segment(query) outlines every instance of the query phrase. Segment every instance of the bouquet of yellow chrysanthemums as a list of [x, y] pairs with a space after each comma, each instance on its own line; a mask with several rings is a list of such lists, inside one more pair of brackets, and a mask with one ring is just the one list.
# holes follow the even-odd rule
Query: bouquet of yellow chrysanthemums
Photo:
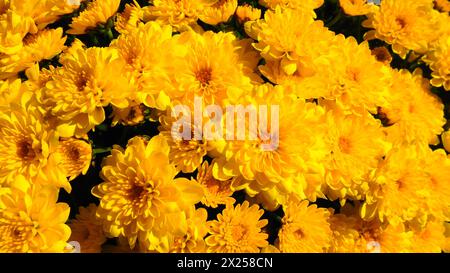
[[450, 1], [446, 0], [202, 0], [0, 0], [0, 252], [73, 252], [74, 245], [82, 252], [433, 252], [450, 251], [450, 158], [450, 121]]

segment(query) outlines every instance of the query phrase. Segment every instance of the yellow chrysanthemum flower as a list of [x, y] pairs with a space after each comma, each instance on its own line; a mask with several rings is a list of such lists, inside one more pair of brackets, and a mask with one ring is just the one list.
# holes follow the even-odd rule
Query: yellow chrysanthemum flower
[[203, 189], [196, 183], [183, 178], [174, 178], [177, 174], [176, 168], [168, 162], [169, 147], [163, 137], [157, 136], [148, 141], [140, 137], [136, 137], [130, 140], [126, 149], [115, 146], [111, 155], [104, 160], [101, 175], [104, 182], [92, 189], [93, 194], [100, 199], [100, 204], [96, 215], [102, 220], [105, 232], [110, 236], [117, 237], [121, 235], [126, 237], [131, 247], [134, 248], [137, 238], [145, 250], [168, 251], [168, 236], [174, 236], [178, 234], [186, 234], [182, 227], [187, 228], [182, 222], [186, 220], [186, 212], [203, 197]]
[[194, 100], [195, 96], [201, 97], [205, 105], [214, 104], [221, 106], [226, 106], [225, 101], [238, 98], [247, 92], [251, 91], [253, 87], [252, 83], [261, 82], [260, 78], [254, 71], [258, 61], [258, 55], [253, 49], [252, 51], [249, 39], [239, 40], [231, 33], [214, 33], [209, 31], [202, 34], [198, 34], [192, 31], [188, 31], [174, 37], [179, 45], [189, 49], [184, 55], [174, 60], [175, 69], [167, 84], [166, 90], [170, 98], [174, 98], [191, 107], [194, 106]]
[[238, 204], [234, 207], [230, 204], [217, 216], [217, 220], [209, 221], [211, 235], [206, 238], [207, 250], [208, 252], [227, 253], [257, 253], [261, 251], [261, 248], [268, 246], [268, 235], [261, 230], [269, 223], [266, 219], [259, 220], [265, 211], [259, 209], [258, 205], [251, 205], [245, 200], [243, 204]]
[[301, 1], [295, 0], [259, 0], [259, 4], [266, 7], [271, 9], [274, 10], [278, 7], [292, 9], [301, 9], [304, 11], [309, 12], [313, 15], [315, 16], [314, 10], [322, 6], [324, 2], [324, 0], [305, 0]]
[[300, 203], [289, 203], [283, 207], [284, 212], [284, 216], [282, 220], [282, 226], [279, 232], [277, 245], [281, 252], [290, 253], [311, 252], [320, 253], [325, 251], [329, 247], [332, 233], [328, 221], [330, 214], [328, 210], [312, 205], [308, 206], [308, 201], [304, 201]]
[[94, 48], [73, 50], [68, 52], [60, 62], [64, 65], [55, 70], [51, 80], [42, 91], [39, 100], [48, 111], [59, 120], [60, 124], [65, 124], [72, 127], [72, 133], [64, 136], [69, 137], [75, 135], [82, 136], [105, 119], [105, 113], [103, 107], [111, 104], [117, 107], [124, 108], [128, 106], [128, 102], [127, 98], [133, 87], [133, 83], [128, 81], [126, 71], [125, 62], [119, 55], [118, 51], [113, 48]]
[[124, 11], [117, 16], [117, 19], [115, 23], [115, 29], [120, 33], [128, 33], [134, 29], [138, 27], [139, 23], [143, 22], [144, 16], [144, 12], [143, 10], [138, 3], [134, 0], [132, 4], [126, 4], [125, 7]]
[[429, 85], [428, 80], [424, 79], [420, 73], [416, 73], [412, 74], [405, 70], [400, 71], [393, 71], [393, 79], [395, 79], [389, 88], [388, 86], [387, 107], [381, 107], [378, 112], [384, 117], [386, 126], [385, 130], [388, 135], [388, 139], [393, 143], [413, 143], [416, 141], [423, 142], [427, 144], [439, 144], [438, 136], [443, 132], [443, 127], [446, 122], [444, 115], [444, 106], [440, 99], [432, 93]]
[[69, 34], [73, 34], [77, 35], [81, 34], [85, 34], [89, 29], [97, 27], [98, 24], [103, 24], [107, 22], [117, 11], [120, 4], [120, 0], [96, 0], [89, 2], [85, 10], [81, 12], [79, 16], [72, 19], [72, 23], [70, 25], [70, 29], [66, 32]]
[[[202, 163], [204, 157], [210, 149], [209, 142], [204, 137], [198, 140], [193, 137], [194, 131], [199, 130], [199, 128], [190, 122], [183, 123], [182, 128], [179, 129], [187, 130], [190, 134], [191, 139], [180, 139], [176, 138], [172, 135], [175, 128], [173, 128], [175, 120], [174, 117], [163, 115], [158, 118], [161, 124], [158, 129], [160, 131], [160, 135], [165, 138], [170, 147], [169, 158], [172, 163], [176, 166], [176, 168], [185, 173], [194, 172]], [[189, 126], [193, 126], [188, 130]]]
[[329, 197], [340, 198], [350, 197], [357, 199], [362, 199], [367, 188], [367, 184], [365, 180], [372, 172], [376, 170], [380, 162], [392, 146], [387, 142], [380, 122], [368, 114], [364, 116], [350, 115], [346, 115], [336, 110], [328, 112], [327, 133], [325, 139], [330, 151], [325, 164], [326, 175], [325, 178], [327, 183], [330, 188]]
[[3, 65], [0, 69], [0, 78], [4, 78], [13, 76], [22, 71], [33, 66], [34, 64], [43, 60], [47, 60], [51, 59], [60, 53], [65, 48], [64, 44], [67, 38], [63, 36], [63, 31], [62, 27], [57, 29], [45, 29], [40, 31], [35, 34], [28, 34], [23, 40], [23, 46], [20, 51], [12, 55], [6, 55], [2, 56], [0, 61]]
[[333, 215], [330, 221], [333, 232], [333, 238], [329, 252], [354, 253], [399, 253], [410, 252], [412, 243], [413, 233], [406, 230], [403, 224], [400, 224], [396, 226], [389, 224], [383, 224], [377, 221], [366, 222], [355, 216], [347, 216], [343, 214]]
[[181, 32], [191, 28], [196, 28], [198, 18], [205, 8], [211, 6], [219, 0], [152, 0], [152, 6], [145, 7], [144, 16], [144, 21], [154, 20], [163, 25], [170, 25], [173, 27], [174, 31]]
[[446, 220], [450, 219], [450, 183], [448, 183], [450, 175], [450, 159], [444, 150], [440, 149], [433, 151], [431, 149], [427, 149], [421, 157], [426, 159], [426, 161], [422, 167], [427, 176], [427, 182], [421, 192], [426, 196], [426, 207], [422, 209], [422, 212], [428, 213], [429, 215], [433, 215], [435, 219]]
[[413, 243], [411, 248], [411, 252], [418, 253], [441, 253], [443, 247], [445, 243], [445, 227], [442, 221], [429, 221], [423, 229], [419, 229], [413, 230], [414, 232]]
[[57, 203], [58, 191], [53, 187], [42, 187], [33, 185], [24, 177], [20, 175], [15, 177], [9, 188], [1, 188], [0, 195], [0, 252], [63, 252], [71, 233], [70, 229], [65, 223], [68, 218], [70, 210], [69, 206], [64, 203]]
[[236, 15], [237, 19], [240, 24], [243, 24], [249, 21], [253, 21], [261, 18], [261, 10], [257, 8], [255, 8], [247, 4], [243, 4], [245, 5], [239, 6], [237, 7], [236, 11]]
[[[7, 55], [13, 55], [19, 51], [23, 46], [23, 38], [29, 33], [35, 33], [38, 31], [31, 18], [24, 18], [19, 15], [15, 12], [10, 10], [6, 10], [0, 17], [0, 53]], [[0, 60], [4, 58], [1, 56], [2, 57]]]
[[80, 249], [81, 253], [100, 253], [102, 244], [106, 242], [106, 238], [103, 232], [102, 225], [100, 221], [96, 217], [96, 213], [97, 207], [95, 204], [91, 204], [86, 207], [79, 207], [79, 212], [74, 220], [70, 220], [69, 225], [72, 231], [72, 233], [70, 237], [70, 241], [77, 241], [80, 245]]
[[29, 0], [25, 1], [19, 0], [10, 0], [8, 4], [9, 9], [13, 10], [17, 13], [24, 18], [28, 18], [32, 19], [37, 28], [41, 30], [45, 28], [48, 25], [58, 20], [62, 15], [71, 13], [72, 12], [79, 7], [80, 1], [70, 0], [65, 1], [57, 0]]
[[73, 180], [74, 179], [81, 174], [85, 175], [90, 167], [92, 155], [92, 148], [90, 144], [84, 140], [73, 138], [68, 138], [66, 139], [61, 139], [55, 153], [58, 158], [59, 165], [64, 171], [69, 180]]
[[387, 91], [392, 78], [392, 74], [390, 68], [377, 61], [371, 53], [367, 42], [360, 44], [353, 37], [345, 38], [341, 34], [335, 38], [332, 49], [329, 50], [331, 57], [328, 59], [331, 64], [332, 69], [326, 68], [322, 66], [321, 72], [317, 73], [299, 85], [305, 89], [309, 87], [312, 98], [319, 98], [323, 97], [328, 100], [335, 100], [340, 108], [358, 113], [362, 110], [376, 113], [377, 107], [386, 105], [387, 101], [385, 97], [388, 95]]
[[360, 241], [360, 234], [357, 229], [360, 220], [352, 216], [348, 216], [344, 214], [336, 214], [332, 215], [329, 221], [332, 232], [332, 237], [331, 244], [327, 252], [334, 253], [351, 253], [362, 252], [363, 248], [359, 245]]
[[2, 155], [0, 158], [0, 163], [3, 167], [0, 170], [0, 184], [7, 185], [14, 180], [17, 175], [23, 175], [28, 179], [46, 184], [51, 184], [59, 187], [63, 186], [66, 190], [70, 191], [70, 185], [65, 177], [63, 172], [58, 166], [56, 158], [53, 154], [58, 144], [58, 137], [53, 128], [49, 127], [40, 113], [37, 109], [31, 106], [23, 107], [17, 105], [13, 105], [8, 108], [2, 108], [0, 114], [0, 150]]
[[185, 53], [186, 49], [176, 46], [172, 39], [172, 28], [169, 26], [161, 26], [153, 21], [145, 24], [140, 24], [128, 33], [122, 35], [112, 43], [111, 47], [116, 49], [126, 64], [126, 67], [131, 73], [132, 80], [136, 82], [137, 88], [137, 93], [128, 98], [143, 103], [149, 107], [165, 110], [170, 104], [170, 99], [165, 92], [166, 88], [165, 85], [168, 77], [167, 73], [171, 73], [175, 68], [173, 62], [176, 57]]
[[180, 253], [202, 253], [206, 252], [206, 244], [203, 238], [208, 234], [207, 215], [207, 211], [202, 208], [196, 210], [192, 209], [188, 216], [186, 221], [187, 227], [186, 233], [182, 235], [175, 236], [172, 240], [169, 252]]
[[231, 188], [231, 180], [223, 181], [218, 180], [214, 178], [212, 174], [213, 162], [210, 166], [206, 160], [198, 170], [196, 180], [204, 189], [204, 196], [201, 201], [203, 205], [213, 208], [217, 208], [218, 205], [231, 203], [232, 205], [235, 201], [235, 199], [231, 197], [233, 191]]
[[227, 22], [230, 18], [235, 12], [238, 5], [238, 0], [218, 0], [214, 5], [206, 7], [199, 16], [200, 20], [208, 24], [212, 25], [216, 25], [220, 23]]
[[352, 16], [357, 16], [366, 15], [376, 11], [377, 7], [377, 6], [372, 3], [368, 3], [367, 0], [339, 0], [339, 3], [345, 14]]
[[388, 220], [391, 224], [396, 225], [405, 221], [411, 220], [418, 215], [420, 210], [425, 208], [425, 194], [421, 188], [429, 182], [427, 175], [423, 170], [423, 158], [420, 152], [415, 146], [407, 146], [405, 147], [397, 147], [392, 149], [381, 164], [374, 177], [369, 184], [370, 189], [367, 194], [366, 201], [361, 208], [361, 216], [365, 219], [371, 219], [375, 217], [382, 221]]
[[[234, 130], [233, 141], [228, 141], [215, 164], [214, 171], [214, 176], [221, 180], [226, 180], [234, 176], [239, 177], [233, 181], [232, 187], [235, 191], [245, 189], [249, 195], [253, 196], [262, 191], [268, 191], [275, 187], [279, 192], [284, 194], [295, 193], [303, 199], [308, 198], [315, 200], [316, 195], [321, 195], [321, 183], [323, 179], [323, 168], [320, 164], [326, 155], [325, 144], [323, 140], [325, 132], [325, 109], [316, 104], [305, 102], [304, 100], [288, 96], [282, 86], [273, 87], [268, 84], [257, 87], [254, 92], [249, 94], [248, 101], [240, 103], [245, 107], [254, 106], [257, 112], [260, 105], [268, 105], [268, 121], [275, 110], [273, 106], [277, 106], [279, 115], [267, 128], [252, 132], [249, 120], [235, 119], [236, 124], [245, 124], [244, 139], [239, 136], [239, 130]], [[225, 115], [226, 120], [230, 115]], [[249, 138], [254, 134], [254, 139]]]
[[434, 44], [433, 48], [424, 56], [424, 61], [429, 64], [432, 71], [431, 85], [438, 87], [444, 86], [445, 90], [450, 91], [450, 37], [446, 35], [440, 39], [438, 43]]
[[[293, 74], [296, 70], [292, 69], [293, 73], [288, 73], [291, 70], [289, 61], [301, 58], [306, 58], [305, 62], [318, 56], [326, 50], [333, 36], [332, 32], [325, 28], [322, 21], [314, 21], [310, 15], [300, 10], [283, 10], [278, 8], [273, 11], [269, 9], [264, 15], [264, 19], [249, 22], [245, 24], [245, 29], [248, 35], [259, 42], [253, 45], [257, 50], [261, 51], [262, 56], [267, 60], [280, 59], [284, 59], [286, 63], [285, 71], [289, 74]], [[311, 47], [311, 43], [314, 43], [315, 47]]]
[[126, 126], [134, 126], [139, 124], [144, 121], [145, 117], [144, 118], [144, 113], [145, 107], [141, 104], [134, 102], [136, 101], [131, 101], [129, 107], [125, 108], [121, 108], [115, 107], [113, 105], [113, 110], [111, 115], [113, 119], [111, 123], [113, 127], [114, 126], [119, 123]]
[[439, 31], [435, 31], [440, 28], [438, 17], [439, 12], [433, 10], [433, 5], [432, 1], [424, 0], [406, 0], [402, 1], [392, 0], [383, 0], [379, 8], [376, 12], [369, 14], [369, 19], [362, 23], [365, 28], [375, 29], [366, 34], [366, 39], [380, 39], [392, 45], [393, 51], [398, 54], [404, 59], [410, 50], [422, 54], [427, 52], [429, 43], [435, 40], [439, 35]]

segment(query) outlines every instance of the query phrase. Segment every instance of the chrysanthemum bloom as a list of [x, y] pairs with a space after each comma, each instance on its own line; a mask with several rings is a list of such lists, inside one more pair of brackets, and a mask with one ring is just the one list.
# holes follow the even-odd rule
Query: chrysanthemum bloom
[[390, 151], [369, 183], [369, 191], [367, 192], [366, 201], [361, 208], [361, 216], [365, 219], [369, 220], [374, 218], [383, 221], [387, 221], [394, 225], [411, 220], [420, 214], [418, 213], [426, 207], [426, 195], [423, 189], [424, 185], [429, 185], [429, 178], [423, 169], [423, 158], [417, 147], [413, 146], [398, 146]]
[[200, 20], [208, 24], [212, 25], [216, 25], [220, 23], [227, 22], [235, 12], [238, 5], [238, 0], [218, 0], [214, 5], [206, 7], [199, 16]]
[[388, 94], [386, 97], [389, 106], [380, 108], [379, 112], [385, 119], [385, 123], [388, 127], [384, 128], [388, 135], [388, 139], [393, 143], [411, 143], [417, 141], [435, 145], [439, 143], [438, 135], [442, 134], [446, 120], [444, 117], [444, 106], [440, 99], [435, 95], [431, 91], [428, 80], [423, 78], [421, 74], [417, 71], [413, 74], [405, 70], [400, 71], [393, 71], [393, 83], [388, 89]]
[[352, 16], [357, 16], [366, 15], [375, 11], [376, 11], [377, 7], [377, 6], [372, 3], [368, 3], [367, 0], [339, 0], [339, 3], [345, 14]]
[[450, 91], [450, 37], [446, 35], [440, 39], [427, 54], [423, 58], [426, 63], [429, 64], [432, 71], [432, 75], [431, 84], [436, 87], [440, 87], [444, 86], [445, 90]]
[[71, 180], [82, 174], [86, 174], [89, 168], [91, 163], [92, 153], [92, 148], [90, 144], [84, 140], [73, 138], [67, 138], [65, 139], [61, 139], [55, 153], [58, 158], [59, 165], [64, 171], [66, 176]]
[[391, 253], [410, 252], [412, 243], [413, 233], [410, 231], [406, 231], [404, 224], [394, 225], [386, 223], [383, 224], [378, 221], [365, 222], [356, 216], [346, 216], [342, 214], [332, 216], [330, 221], [333, 232], [333, 238], [328, 252], [355, 253]]
[[290, 253], [311, 252], [320, 253], [325, 251], [329, 247], [332, 233], [328, 221], [330, 214], [328, 210], [323, 208], [319, 208], [315, 205], [308, 206], [308, 201], [304, 201], [300, 203], [289, 203], [283, 207], [284, 212], [284, 216], [282, 220], [282, 226], [278, 234], [278, 241], [277, 245], [281, 252]]
[[277, 7], [293, 9], [302, 9], [302, 10], [310, 13], [315, 16], [314, 9], [316, 9], [322, 6], [324, 2], [324, 0], [305, 0], [301, 1], [295, 0], [259, 0], [259, 4], [260, 4], [273, 10], [275, 10]]
[[122, 13], [118, 14], [117, 19], [115, 23], [115, 29], [120, 33], [127, 33], [131, 31], [139, 25], [139, 23], [143, 21], [144, 15], [144, 11], [136, 1], [133, 1], [133, 4], [126, 4], [125, 7], [124, 11]]
[[391, 147], [387, 141], [380, 122], [368, 114], [363, 116], [353, 115], [346, 115], [336, 110], [328, 112], [327, 129], [325, 140], [329, 148], [330, 153], [328, 154], [325, 165], [326, 174], [325, 179], [331, 191], [329, 192], [330, 196], [342, 198], [349, 197], [360, 199], [364, 197], [364, 188], [367, 189], [367, 183], [363, 183], [370, 173], [376, 170], [381, 161]]
[[101, 175], [104, 182], [92, 189], [93, 194], [100, 199], [100, 204], [96, 214], [102, 221], [105, 232], [110, 236], [117, 237], [121, 235], [126, 237], [131, 247], [134, 248], [137, 238], [145, 250], [155, 250], [168, 251], [168, 236], [175, 236], [179, 234], [186, 234], [186, 225], [180, 224], [186, 220], [185, 213], [202, 198], [203, 190], [196, 182], [181, 178], [174, 178], [177, 174], [176, 168], [170, 163], [168, 157], [169, 147], [163, 137], [157, 136], [148, 141], [140, 137], [136, 137], [130, 140], [125, 151], [116, 145], [112, 151], [112, 154], [104, 160]]
[[174, 62], [175, 67], [166, 88], [168, 94], [171, 99], [176, 98], [184, 104], [193, 107], [195, 96], [201, 97], [205, 105], [216, 104], [220, 106], [226, 106], [225, 101], [235, 99], [252, 90], [253, 84], [262, 81], [254, 71], [257, 65], [260, 56], [255, 51], [251, 49], [251, 43], [249, 39], [239, 40], [231, 33], [214, 33], [210, 31], [199, 34], [192, 31], [188, 31], [174, 37], [179, 45], [189, 49], [185, 51], [185, 55], [175, 59]]
[[202, 208], [196, 209], [192, 208], [188, 214], [186, 223], [187, 227], [186, 232], [187, 233], [173, 237], [170, 243], [170, 248], [169, 252], [182, 253], [199, 253], [206, 252], [206, 244], [203, 238], [208, 234], [207, 215], [207, 211]]
[[[320, 71], [300, 82], [300, 92], [304, 97], [311, 96], [314, 98], [324, 98], [328, 101], [335, 101], [338, 107], [351, 112], [358, 113], [369, 111], [376, 114], [377, 107], [386, 105], [387, 101], [385, 97], [388, 96], [388, 88], [392, 78], [392, 74], [390, 68], [377, 61], [371, 53], [367, 42], [360, 44], [352, 37], [346, 38], [342, 35], [338, 35], [335, 39], [332, 47], [326, 51], [329, 55], [327, 66], [332, 67], [331, 69], [319, 64]], [[308, 92], [302, 91], [310, 89]]]
[[97, 27], [97, 25], [106, 23], [117, 11], [120, 4], [120, 0], [96, 0], [89, 2], [85, 10], [81, 12], [79, 16], [72, 19], [72, 23], [70, 25], [70, 29], [66, 32], [69, 34], [73, 34], [77, 35], [81, 34], [85, 34], [89, 29]]
[[[159, 119], [161, 126], [157, 127], [161, 134], [166, 140], [170, 146], [169, 159], [175, 165], [177, 169], [185, 173], [190, 173], [195, 171], [202, 163], [205, 156], [216, 148], [215, 143], [216, 141], [206, 139], [206, 135], [202, 135], [199, 139], [196, 138], [196, 134], [200, 134], [203, 128], [202, 125], [196, 125], [194, 122], [183, 119], [189, 115], [187, 113], [183, 113], [183, 118], [182, 125], [176, 118], [171, 116], [170, 110], [168, 110], [165, 115], [161, 115]], [[189, 138], [184, 138], [183, 131], [185, 131], [189, 134]], [[203, 125], [209, 120], [205, 117], [203, 121]]]
[[389, 51], [386, 47], [382, 46], [384, 47], [378, 47], [371, 50], [372, 55], [375, 56], [376, 60], [385, 64], [386, 65], [390, 65], [391, 61], [392, 63], [393, 58]]
[[32, 184], [24, 177], [20, 175], [15, 177], [9, 188], [3, 188], [0, 192], [0, 252], [63, 252], [71, 233], [70, 229], [65, 223], [68, 218], [70, 209], [68, 205], [64, 203], [57, 203], [58, 193], [57, 189], [53, 187], [42, 187]]
[[424, 228], [416, 227], [412, 230], [414, 231], [413, 242], [411, 249], [411, 252], [418, 253], [441, 253], [442, 249], [445, 244], [445, 227], [443, 221], [429, 221]]
[[[330, 42], [334, 36], [332, 32], [325, 28], [322, 21], [314, 21], [310, 15], [300, 10], [283, 10], [277, 7], [274, 11], [270, 10], [266, 12], [263, 19], [249, 22], [245, 24], [245, 30], [249, 36], [258, 41], [254, 46], [266, 60], [284, 60], [283, 68], [287, 74], [292, 75], [299, 67], [295, 66], [295, 60], [301, 60], [304, 62], [310, 62], [327, 50]], [[311, 47], [311, 43], [314, 43], [315, 47]]]
[[404, 59], [409, 51], [412, 50], [422, 54], [427, 52], [429, 43], [435, 40], [440, 33], [436, 30], [440, 27], [438, 17], [439, 12], [433, 10], [433, 5], [432, 1], [424, 0], [417, 1], [413, 0], [395, 1], [397, 0], [383, 0], [379, 8], [376, 12], [369, 14], [369, 19], [363, 22], [363, 27], [375, 29], [366, 33], [366, 39], [380, 39], [392, 45], [393, 51], [398, 54]]
[[231, 196], [234, 192], [231, 188], [231, 180], [221, 181], [214, 178], [212, 174], [212, 169], [215, 164], [209, 165], [206, 160], [198, 170], [196, 180], [204, 189], [204, 196], [201, 201], [203, 205], [213, 208], [217, 208], [218, 205], [231, 203], [232, 204], [236, 201]]
[[330, 225], [332, 232], [332, 238], [330, 246], [327, 251], [331, 253], [354, 253], [361, 252], [361, 246], [357, 244], [359, 243], [360, 234], [357, 230], [357, 226], [360, 220], [353, 216], [348, 216], [344, 214], [334, 214], [329, 218]]
[[1, 62], [3, 66], [0, 69], [0, 77], [6, 77], [10, 75], [14, 75], [26, 69], [43, 60], [47, 60], [51, 59], [60, 53], [65, 48], [64, 44], [67, 38], [63, 36], [63, 28], [58, 28], [56, 29], [45, 29], [40, 31], [35, 34], [28, 34], [23, 40], [23, 46], [20, 51], [12, 55], [6, 55], [1, 57]]
[[58, 138], [55, 132], [54, 128], [48, 127], [40, 112], [32, 106], [27, 107], [23, 107], [16, 105], [12, 105], [8, 108], [2, 108], [0, 115], [0, 152], [2, 155], [0, 158], [0, 184], [7, 185], [18, 175], [22, 175], [29, 179], [36, 179], [40, 182], [57, 186], [64, 186], [66, 190], [70, 190], [70, 186], [62, 171], [56, 163], [55, 158], [52, 154], [55, 150], [58, 144]]
[[114, 126], [119, 123], [128, 126], [132, 126], [137, 125], [144, 121], [145, 117], [144, 118], [144, 113], [145, 107], [141, 104], [134, 101], [131, 101], [129, 107], [125, 108], [123, 108], [113, 107], [113, 110], [111, 115], [113, 119], [111, 123], [113, 127]]
[[69, 225], [72, 231], [72, 233], [70, 237], [70, 241], [77, 241], [80, 245], [80, 249], [81, 253], [100, 253], [102, 244], [107, 240], [103, 232], [102, 225], [100, 221], [96, 217], [96, 211], [97, 207], [95, 204], [91, 204], [87, 207], [79, 207], [79, 212], [73, 220], [70, 220]]
[[69, 51], [60, 62], [64, 65], [55, 70], [52, 76], [52, 80], [47, 83], [39, 98], [44, 107], [63, 124], [72, 126], [72, 134], [63, 136], [68, 137], [73, 135], [82, 136], [105, 119], [105, 113], [103, 107], [111, 104], [117, 107], [124, 108], [128, 106], [128, 102], [127, 98], [133, 87], [133, 82], [128, 82], [125, 67], [125, 62], [119, 55], [117, 50], [113, 48], [92, 48]]
[[[233, 180], [232, 186], [235, 191], [244, 189], [252, 196], [262, 191], [268, 191], [275, 187], [283, 194], [294, 193], [298, 195], [303, 199], [308, 198], [315, 200], [316, 195], [321, 195], [320, 191], [323, 178], [323, 170], [322, 161], [327, 153], [324, 142], [325, 122], [325, 109], [313, 103], [308, 103], [301, 99], [285, 95], [286, 91], [280, 86], [273, 87], [268, 84], [256, 88], [254, 92], [249, 94], [249, 100], [240, 102], [246, 108], [253, 106], [257, 113], [260, 105], [267, 105], [267, 111], [267, 126], [252, 129], [248, 117], [234, 119], [236, 125], [245, 124], [245, 132], [239, 132], [239, 126], [235, 126], [235, 130], [224, 134], [232, 134], [234, 141], [228, 141], [214, 167], [214, 176], [221, 180], [226, 180], [234, 176], [244, 178]], [[276, 111], [274, 107], [278, 107], [279, 116], [274, 116], [275, 120], [271, 121], [272, 111]], [[228, 113], [224, 119], [232, 118]], [[262, 116], [262, 121], [266, 118]]]
[[0, 17], [0, 52], [6, 55], [12, 55], [18, 52], [23, 46], [23, 38], [29, 33], [35, 33], [38, 31], [32, 19], [28, 17], [26, 18], [22, 17], [14, 11], [9, 10], [5, 10]]
[[174, 31], [181, 32], [191, 28], [196, 28], [198, 19], [200, 15], [206, 7], [211, 6], [219, 0], [153, 0], [152, 2], [153, 6], [144, 7], [144, 21], [154, 20], [162, 25], [171, 25]]
[[250, 206], [249, 202], [246, 201], [242, 204], [238, 204], [234, 207], [230, 204], [217, 216], [217, 220], [210, 221], [210, 235], [205, 239], [207, 246], [207, 251], [215, 253], [256, 253], [260, 252], [261, 248], [268, 246], [268, 235], [261, 230], [267, 225], [268, 221], [265, 219], [259, 220], [265, 211], [259, 209], [257, 204]]
[[450, 218], [450, 185], [449, 181], [450, 173], [450, 159], [444, 150], [440, 149], [433, 151], [427, 147], [421, 156], [421, 158], [425, 158], [426, 160], [422, 167], [427, 176], [427, 182], [423, 187], [422, 193], [426, 195], [426, 206], [421, 209], [422, 213], [426, 213], [433, 216], [436, 219], [445, 220]]
[[239, 6], [237, 7], [236, 11], [236, 15], [237, 19], [240, 24], [243, 24], [249, 21], [253, 21], [261, 18], [261, 10], [257, 8], [255, 8], [247, 4], [243, 4], [245, 5]]
[[180, 46], [176, 46], [172, 39], [172, 28], [169, 26], [161, 26], [153, 21], [148, 23], [139, 25], [126, 34], [122, 34], [119, 38], [112, 43], [112, 47], [116, 49], [126, 64], [126, 68], [131, 74], [132, 79], [136, 82], [137, 88], [137, 94], [130, 96], [129, 99], [133, 99], [138, 102], [144, 103], [146, 106], [163, 110], [170, 104], [170, 98], [168, 97], [165, 85], [168, 80], [168, 73], [175, 73], [174, 60], [178, 56], [183, 54], [187, 50]]
[[9, 9], [17, 13], [24, 18], [28, 18], [32, 19], [37, 28], [41, 30], [45, 28], [48, 25], [58, 20], [62, 15], [67, 14], [72, 12], [79, 7], [80, 1], [70, 0], [65, 1], [57, 0], [29, 0], [25, 1], [17, 0], [9, 0], [7, 5]]

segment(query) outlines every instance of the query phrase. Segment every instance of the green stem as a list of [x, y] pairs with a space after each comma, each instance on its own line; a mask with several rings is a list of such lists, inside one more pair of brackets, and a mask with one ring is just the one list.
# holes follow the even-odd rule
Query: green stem
[[113, 149], [111, 147], [107, 147], [105, 148], [97, 148], [93, 149], [93, 153], [94, 155], [108, 153]]
[[332, 20], [325, 24], [327, 25], [324, 25], [328, 28], [332, 27], [333, 26], [342, 18], [343, 14], [340, 10], [339, 12]]

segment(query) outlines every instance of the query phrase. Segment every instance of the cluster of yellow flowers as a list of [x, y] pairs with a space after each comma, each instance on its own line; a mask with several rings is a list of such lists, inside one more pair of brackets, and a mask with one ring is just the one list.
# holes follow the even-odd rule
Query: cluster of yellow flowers
[[[72, 252], [70, 241], [78, 241], [82, 252], [431, 252], [450, 251], [450, 158], [444, 148], [450, 151], [450, 132], [446, 132], [450, 85], [450, 2], [446, 0], [382, 0], [379, 4], [364, 0], [329, 0], [160, 0], [136, 1], [104, 0], [0, 0], [0, 252]], [[275, 105], [279, 107], [275, 149], [266, 150], [267, 136], [258, 131], [256, 138], [239, 140], [211, 139], [204, 136], [187, 140], [173, 138], [174, 106], [185, 105], [193, 111], [198, 97], [202, 106], [215, 105], [225, 108], [230, 105], [252, 106]], [[136, 128], [145, 123], [157, 124], [157, 131], [148, 130], [132, 136], [124, 147], [115, 144], [104, 158], [95, 152], [95, 136], [106, 126], [102, 133], [119, 142], [110, 127]], [[93, 181], [92, 195], [100, 202], [85, 207], [68, 205], [61, 198], [61, 190], [70, 193], [74, 184], [81, 183], [89, 170], [97, 172], [98, 181]], [[361, 37], [345, 36], [332, 26], [341, 19], [355, 22]], [[194, 136], [200, 129], [195, 118], [184, 124]], [[236, 121], [252, 131], [245, 117]], [[201, 114], [202, 124], [214, 118]], [[228, 112], [221, 119], [222, 124], [233, 114]], [[115, 238], [115, 244], [105, 243], [107, 238]], [[330, 18], [330, 10], [338, 15]]]

